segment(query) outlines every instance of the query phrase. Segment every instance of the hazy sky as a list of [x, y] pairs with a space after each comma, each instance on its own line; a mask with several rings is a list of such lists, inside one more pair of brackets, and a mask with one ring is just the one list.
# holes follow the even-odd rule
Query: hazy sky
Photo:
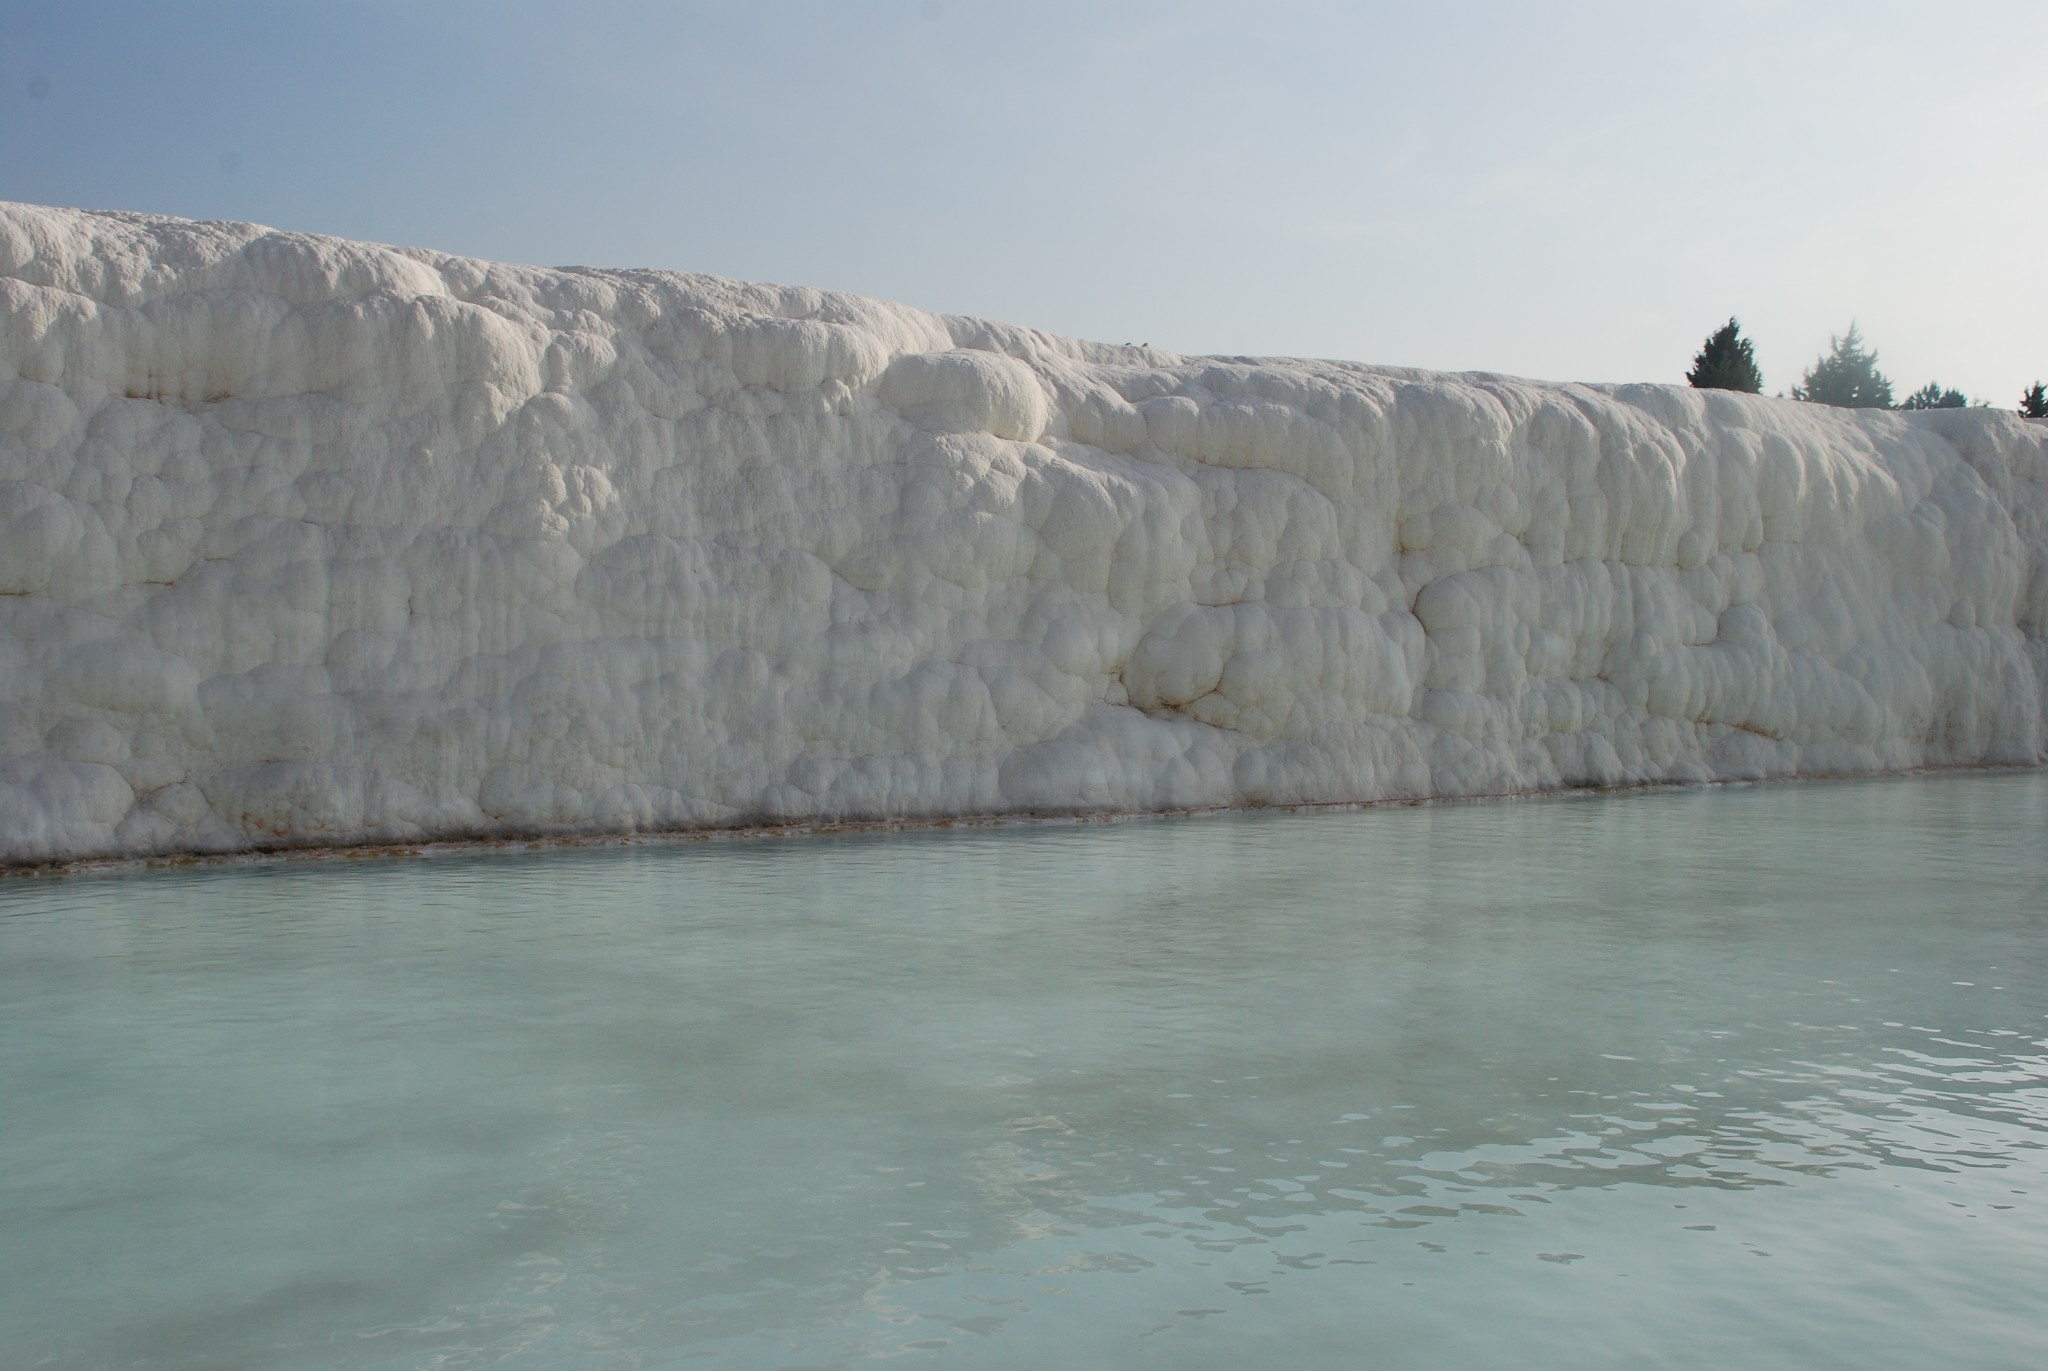
[[1703, 335], [1734, 313], [1755, 339], [1768, 391], [1783, 389], [1855, 317], [1901, 396], [1932, 377], [2008, 409], [2048, 362], [2048, 3], [1852, 3], [1115, 3], [842, 0], [838, 3], [141, 3], [0, 0], [0, 198], [235, 219], [535, 263], [662, 267], [839, 288], [1101, 339], [1200, 352], [1296, 354], [1584, 380], [1680, 379]]

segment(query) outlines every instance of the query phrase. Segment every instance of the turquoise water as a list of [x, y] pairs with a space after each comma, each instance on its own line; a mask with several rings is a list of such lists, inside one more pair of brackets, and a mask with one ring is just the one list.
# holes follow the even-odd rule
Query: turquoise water
[[1484, 804], [414, 860], [306, 863], [0, 882], [0, 1344], [8, 1366], [198, 1368], [825, 1368], [888, 1358], [910, 1366], [2024, 1368], [2048, 1361], [2048, 773], [2027, 773]]

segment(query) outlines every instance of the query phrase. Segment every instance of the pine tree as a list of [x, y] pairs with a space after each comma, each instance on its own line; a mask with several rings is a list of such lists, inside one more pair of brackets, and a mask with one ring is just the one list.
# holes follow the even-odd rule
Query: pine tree
[[1967, 407], [1969, 402], [1963, 393], [1954, 389], [1943, 389], [1938, 382], [1931, 381], [1907, 398], [1900, 407], [1905, 410], [1923, 410]]
[[2042, 382], [2038, 381], [2022, 395], [2019, 411], [2023, 416], [2034, 418], [2048, 418], [2048, 389]]
[[1865, 350], [1857, 325], [1853, 321], [1845, 335], [1831, 338], [1831, 350], [1804, 374], [1803, 384], [1792, 388], [1793, 399], [1844, 407], [1865, 408], [1888, 408], [1892, 403], [1891, 383], [1876, 369], [1877, 353]]
[[1687, 374], [1688, 383], [1695, 388], [1710, 388], [1755, 393], [1761, 390], [1762, 378], [1754, 359], [1752, 341], [1741, 337], [1737, 320], [1731, 317], [1727, 324], [1708, 337]]

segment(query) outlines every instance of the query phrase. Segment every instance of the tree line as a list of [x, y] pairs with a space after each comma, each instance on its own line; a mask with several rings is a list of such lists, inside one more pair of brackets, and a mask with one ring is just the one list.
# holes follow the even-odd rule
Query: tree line
[[[1831, 337], [1829, 351], [1818, 358], [1791, 390], [1792, 399], [1849, 408], [1896, 408], [1907, 410], [1962, 408], [1971, 403], [1963, 393], [1932, 380], [1895, 406], [1891, 381], [1877, 368], [1877, 353], [1867, 348], [1853, 320], [1845, 334]], [[1692, 387], [1760, 393], [1763, 379], [1754, 357], [1753, 342], [1742, 336], [1738, 321], [1733, 318], [1707, 338], [1686, 377]], [[2048, 387], [2038, 380], [2022, 394], [2018, 411], [2029, 418], [2048, 418]]]

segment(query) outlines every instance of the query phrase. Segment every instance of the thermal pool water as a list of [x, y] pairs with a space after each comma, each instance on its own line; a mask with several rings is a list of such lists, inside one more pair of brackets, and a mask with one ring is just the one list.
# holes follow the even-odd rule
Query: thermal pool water
[[1303, 812], [477, 856], [218, 867], [0, 881], [0, 1345], [21, 1368], [825, 1368], [879, 1360], [1023, 1368], [2039, 1368], [2048, 1356], [2048, 775], [2039, 771], [1339, 812]]

